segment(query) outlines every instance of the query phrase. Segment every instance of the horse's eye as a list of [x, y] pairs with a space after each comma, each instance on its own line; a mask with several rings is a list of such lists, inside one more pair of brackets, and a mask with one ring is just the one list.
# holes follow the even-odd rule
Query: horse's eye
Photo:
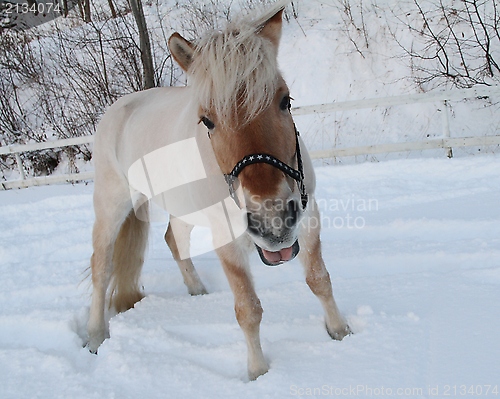
[[215, 124], [209, 119], [207, 117], [203, 116], [202, 118], [201, 116], [200, 122], [202, 122], [209, 130], [213, 130], [215, 128]]
[[280, 103], [280, 109], [283, 111], [290, 110], [291, 106], [291, 99], [289, 95], [285, 95], [287, 96], [284, 96]]

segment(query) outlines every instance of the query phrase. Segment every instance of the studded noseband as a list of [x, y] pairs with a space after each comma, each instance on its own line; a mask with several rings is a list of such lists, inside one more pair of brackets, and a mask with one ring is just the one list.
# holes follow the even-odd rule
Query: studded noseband
[[240, 160], [229, 174], [224, 174], [225, 179], [229, 187], [229, 191], [230, 195], [239, 207], [239, 201], [235, 193], [234, 182], [243, 169], [247, 166], [258, 163], [266, 163], [277, 168], [295, 180], [299, 189], [301, 197], [302, 208], [305, 209], [308, 201], [308, 196], [305, 185], [302, 159], [300, 150], [299, 137], [299, 133], [294, 124], [296, 139], [297, 170], [295, 169], [271, 155], [264, 153], [259, 153], [247, 155]]

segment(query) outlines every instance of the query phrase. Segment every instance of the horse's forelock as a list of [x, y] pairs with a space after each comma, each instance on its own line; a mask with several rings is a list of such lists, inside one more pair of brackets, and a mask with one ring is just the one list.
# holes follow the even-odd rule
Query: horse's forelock
[[252, 120], [268, 107], [273, 99], [278, 87], [279, 77], [276, 55], [276, 49], [271, 42], [258, 34], [254, 25], [240, 23], [231, 25], [226, 30], [210, 32], [196, 43], [196, 50], [193, 63], [189, 71], [193, 80], [192, 85], [200, 102], [200, 106], [215, 113], [219, 124], [237, 123], [243, 125]]

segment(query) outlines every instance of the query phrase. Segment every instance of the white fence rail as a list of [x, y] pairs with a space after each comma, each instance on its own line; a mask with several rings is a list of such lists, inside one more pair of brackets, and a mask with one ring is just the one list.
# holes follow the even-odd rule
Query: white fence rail
[[[485, 86], [469, 89], [426, 93], [368, 99], [298, 107], [292, 108], [292, 114], [296, 116], [381, 107], [410, 104], [439, 102], [443, 108], [443, 137], [415, 142], [389, 143], [376, 145], [341, 148], [334, 148], [326, 150], [314, 151], [310, 153], [313, 159], [374, 154], [383, 153], [436, 149], [442, 148], [447, 150], [447, 155], [452, 156], [452, 147], [500, 145], [500, 134], [491, 136], [450, 138], [448, 101], [459, 101], [470, 98], [482, 98], [494, 96], [500, 96], [500, 86]], [[68, 139], [24, 145], [16, 145], [0, 147], [0, 155], [13, 154], [16, 158], [20, 179], [11, 181], [0, 182], [0, 189], [7, 189], [87, 180], [93, 180], [94, 172], [87, 172], [30, 178], [26, 177], [20, 154], [24, 152], [86, 144], [94, 142], [94, 136], [85, 136]]]
[[475, 137], [464, 137], [450, 138], [448, 101], [459, 101], [471, 98], [483, 98], [495, 96], [500, 97], [500, 86], [485, 86], [468, 89], [405, 95], [334, 103], [297, 107], [291, 110], [294, 116], [336, 112], [361, 109], [423, 103], [439, 103], [443, 110], [442, 127], [442, 137], [438, 138], [415, 142], [389, 143], [377, 145], [349, 147], [345, 148], [335, 148], [327, 150], [311, 151], [310, 155], [314, 159], [375, 154], [445, 148], [448, 156], [452, 157], [452, 147], [500, 145], [500, 134], [491, 136]]
[[15, 156], [20, 177], [20, 179], [16, 180], [0, 182], [0, 189], [24, 188], [30, 186], [54, 184], [64, 182], [71, 182], [85, 180], [91, 180], [94, 176], [94, 172], [86, 172], [70, 174], [45, 176], [30, 178], [26, 178], [24, 167], [20, 155], [21, 153], [46, 149], [59, 148], [78, 145], [93, 143], [95, 136], [83, 136], [68, 139], [23, 145], [15, 145], [0, 147], [0, 155], [12, 154]]

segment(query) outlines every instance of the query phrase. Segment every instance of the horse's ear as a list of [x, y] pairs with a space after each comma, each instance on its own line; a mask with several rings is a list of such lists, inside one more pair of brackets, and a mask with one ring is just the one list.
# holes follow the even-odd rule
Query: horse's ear
[[179, 33], [175, 32], [175, 33], [171, 35], [168, 41], [168, 46], [172, 55], [176, 61], [184, 71], [187, 71], [192, 63], [193, 59], [194, 49], [194, 45], [190, 42], [182, 37]]
[[284, 7], [280, 10], [270, 18], [263, 24], [259, 34], [264, 37], [271, 41], [276, 48], [277, 49], [279, 45], [280, 37], [281, 39], [282, 23], [282, 16], [284, 9]]

